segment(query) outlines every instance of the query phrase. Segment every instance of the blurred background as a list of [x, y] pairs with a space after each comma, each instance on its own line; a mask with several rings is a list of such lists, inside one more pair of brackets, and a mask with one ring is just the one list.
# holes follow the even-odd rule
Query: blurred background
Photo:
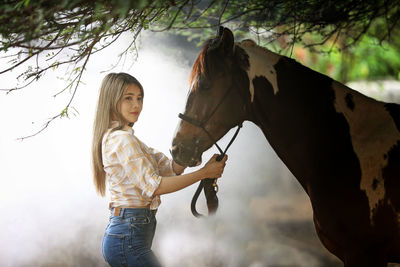
[[[90, 153], [92, 125], [100, 83], [121, 48], [131, 39], [127, 34], [110, 47], [92, 56], [73, 104], [75, 111], [67, 117], [54, 121], [50, 127], [35, 137], [17, 140], [34, 132], [68, 100], [68, 94], [53, 97], [65, 84], [59, 72], [49, 72], [41, 79], [25, 90], [0, 95], [0, 166], [2, 171], [0, 177], [0, 229], [0, 266], [106, 266], [101, 253], [101, 240], [108, 222], [108, 197], [102, 198], [96, 195], [92, 180]], [[190, 202], [196, 186], [192, 186], [176, 193], [162, 196], [162, 204], [157, 215], [158, 223], [153, 249], [165, 267], [247, 266], [251, 267], [272, 266], [302, 266], [306, 267], [342, 266], [341, 262], [322, 246], [316, 235], [312, 221], [312, 213], [309, 200], [297, 181], [277, 156], [259, 129], [247, 121], [229, 152], [229, 160], [223, 176], [219, 181], [219, 210], [214, 217], [195, 219], [190, 212]], [[183, 110], [188, 90], [188, 81], [191, 65], [201, 48], [183, 38], [161, 33], [156, 34], [149, 33], [141, 35], [137, 60], [133, 54], [112, 71], [117, 72], [122, 71], [130, 73], [140, 80], [144, 87], [145, 93], [143, 112], [134, 127], [136, 135], [149, 146], [156, 148], [169, 156], [169, 149], [178, 119], [177, 114]], [[351, 87], [380, 100], [400, 103], [400, 86], [398, 81], [381, 79], [377, 81], [355, 81], [348, 83]], [[302, 63], [336, 78], [340, 64], [333, 58], [318, 57], [299, 47], [294, 47], [293, 56]], [[0, 77], [1, 87], [13, 86], [16, 77], [11, 73]], [[206, 212], [204, 196], [198, 200], [198, 208], [202, 214]], [[232, 130], [219, 142], [223, 148], [233, 135]], [[362, 73], [371, 72], [367, 67], [373, 65], [363, 62], [364, 68], [351, 68]], [[217, 150], [212, 148], [204, 154], [203, 160], [208, 159]], [[351, 82], [351, 72], [345, 82]]]

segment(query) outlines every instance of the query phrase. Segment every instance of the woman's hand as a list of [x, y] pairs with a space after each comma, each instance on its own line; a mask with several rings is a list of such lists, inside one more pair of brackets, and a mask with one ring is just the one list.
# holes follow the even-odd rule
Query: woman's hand
[[177, 191], [195, 183], [205, 178], [218, 178], [222, 175], [225, 165], [227, 159], [226, 155], [220, 162], [216, 161], [217, 155], [214, 155], [205, 165], [203, 168], [194, 172], [182, 175], [172, 176], [163, 177], [160, 184], [154, 193], [154, 195], [160, 195], [169, 193]]
[[204, 178], [219, 178], [221, 177], [225, 167], [227, 159], [228, 158], [226, 154], [223, 159], [221, 161], [217, 161], [216, 159], [218, 155], [216, 154], [213, 155], [213, 156], [205, 165], [201, 170], [202, 170], [204, 174]]

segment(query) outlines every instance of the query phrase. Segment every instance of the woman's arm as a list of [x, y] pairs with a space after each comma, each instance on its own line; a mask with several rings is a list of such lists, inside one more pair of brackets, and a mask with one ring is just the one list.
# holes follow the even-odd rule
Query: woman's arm
[[154, 195], [160, 195], [174, 192], [182, 189], [192, 184], [205, 178], [218, 178], [222, 175], [225, 165], [227, 159], [226, 155], [220, 162], [216, 161], [217, 155], [214, 155], [207, 163], [204, 167], [194, 172], [182, 175], [176, 176], [163, 177], [158, 187], [154, 193]]

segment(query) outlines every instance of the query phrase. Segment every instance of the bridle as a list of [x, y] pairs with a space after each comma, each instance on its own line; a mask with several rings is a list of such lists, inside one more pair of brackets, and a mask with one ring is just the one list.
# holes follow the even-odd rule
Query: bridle
[[[222, 150], [213, 136], [207, 131], [206, 126], [207, 123], [216, 112], [232, 90], [233, 86], [230, 86], [223, 96], [219, 102], [205, 120], [201, 122], [181, 113], [178, 114], [178, 117], [184, 121], [189, 123], [203, 130], [207, 135], [213, 143], [216, 146], [220, 153], [216, 160], [221, 161], [225, 155], [227, 151], [232, 144], [236, 138], [242, 126], [242, 121], [237, 125], [237, 129], [232, 138], [225, 149], [226, 150]], [[209, 201], [213, 201], [210, 198], [214, 197], [216, 208], [211, 212], [215, 212], [218, 205], [218, 198], [215, 196], [218, 191], [217, 179], [205, 178], [207, 179], [201, 180], [201, 181], [192, 199], [191, 205], [191, 209], [192, 213], [195, 217], [203, 216], [196, 211], [196, 203], [200, 193], [203, 188], [205, 188], [206, 183], [208, 183], [213, 179], [212, 188], [213, 192], [205, 192], [207, 200], [207, 204], [209, 204]]]

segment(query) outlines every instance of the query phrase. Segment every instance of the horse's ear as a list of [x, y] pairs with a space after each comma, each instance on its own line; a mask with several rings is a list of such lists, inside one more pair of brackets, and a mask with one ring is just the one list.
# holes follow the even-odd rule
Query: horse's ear
[[225, 55], [229, 55], [229, 56], [233, 55], [234, 39], [234, 37], [232, 31], [227, 28], [224, 28], [223, 31], [222, 37], [222, 41], [224, 52]]
[[233, 33], [227, 28], [220, 26], [218, 30], [217, 37], [211, 43], [208, 49], [208, 51], [217, 51], [224, 55], [225, 56], [233, 56], [234, 38]]

